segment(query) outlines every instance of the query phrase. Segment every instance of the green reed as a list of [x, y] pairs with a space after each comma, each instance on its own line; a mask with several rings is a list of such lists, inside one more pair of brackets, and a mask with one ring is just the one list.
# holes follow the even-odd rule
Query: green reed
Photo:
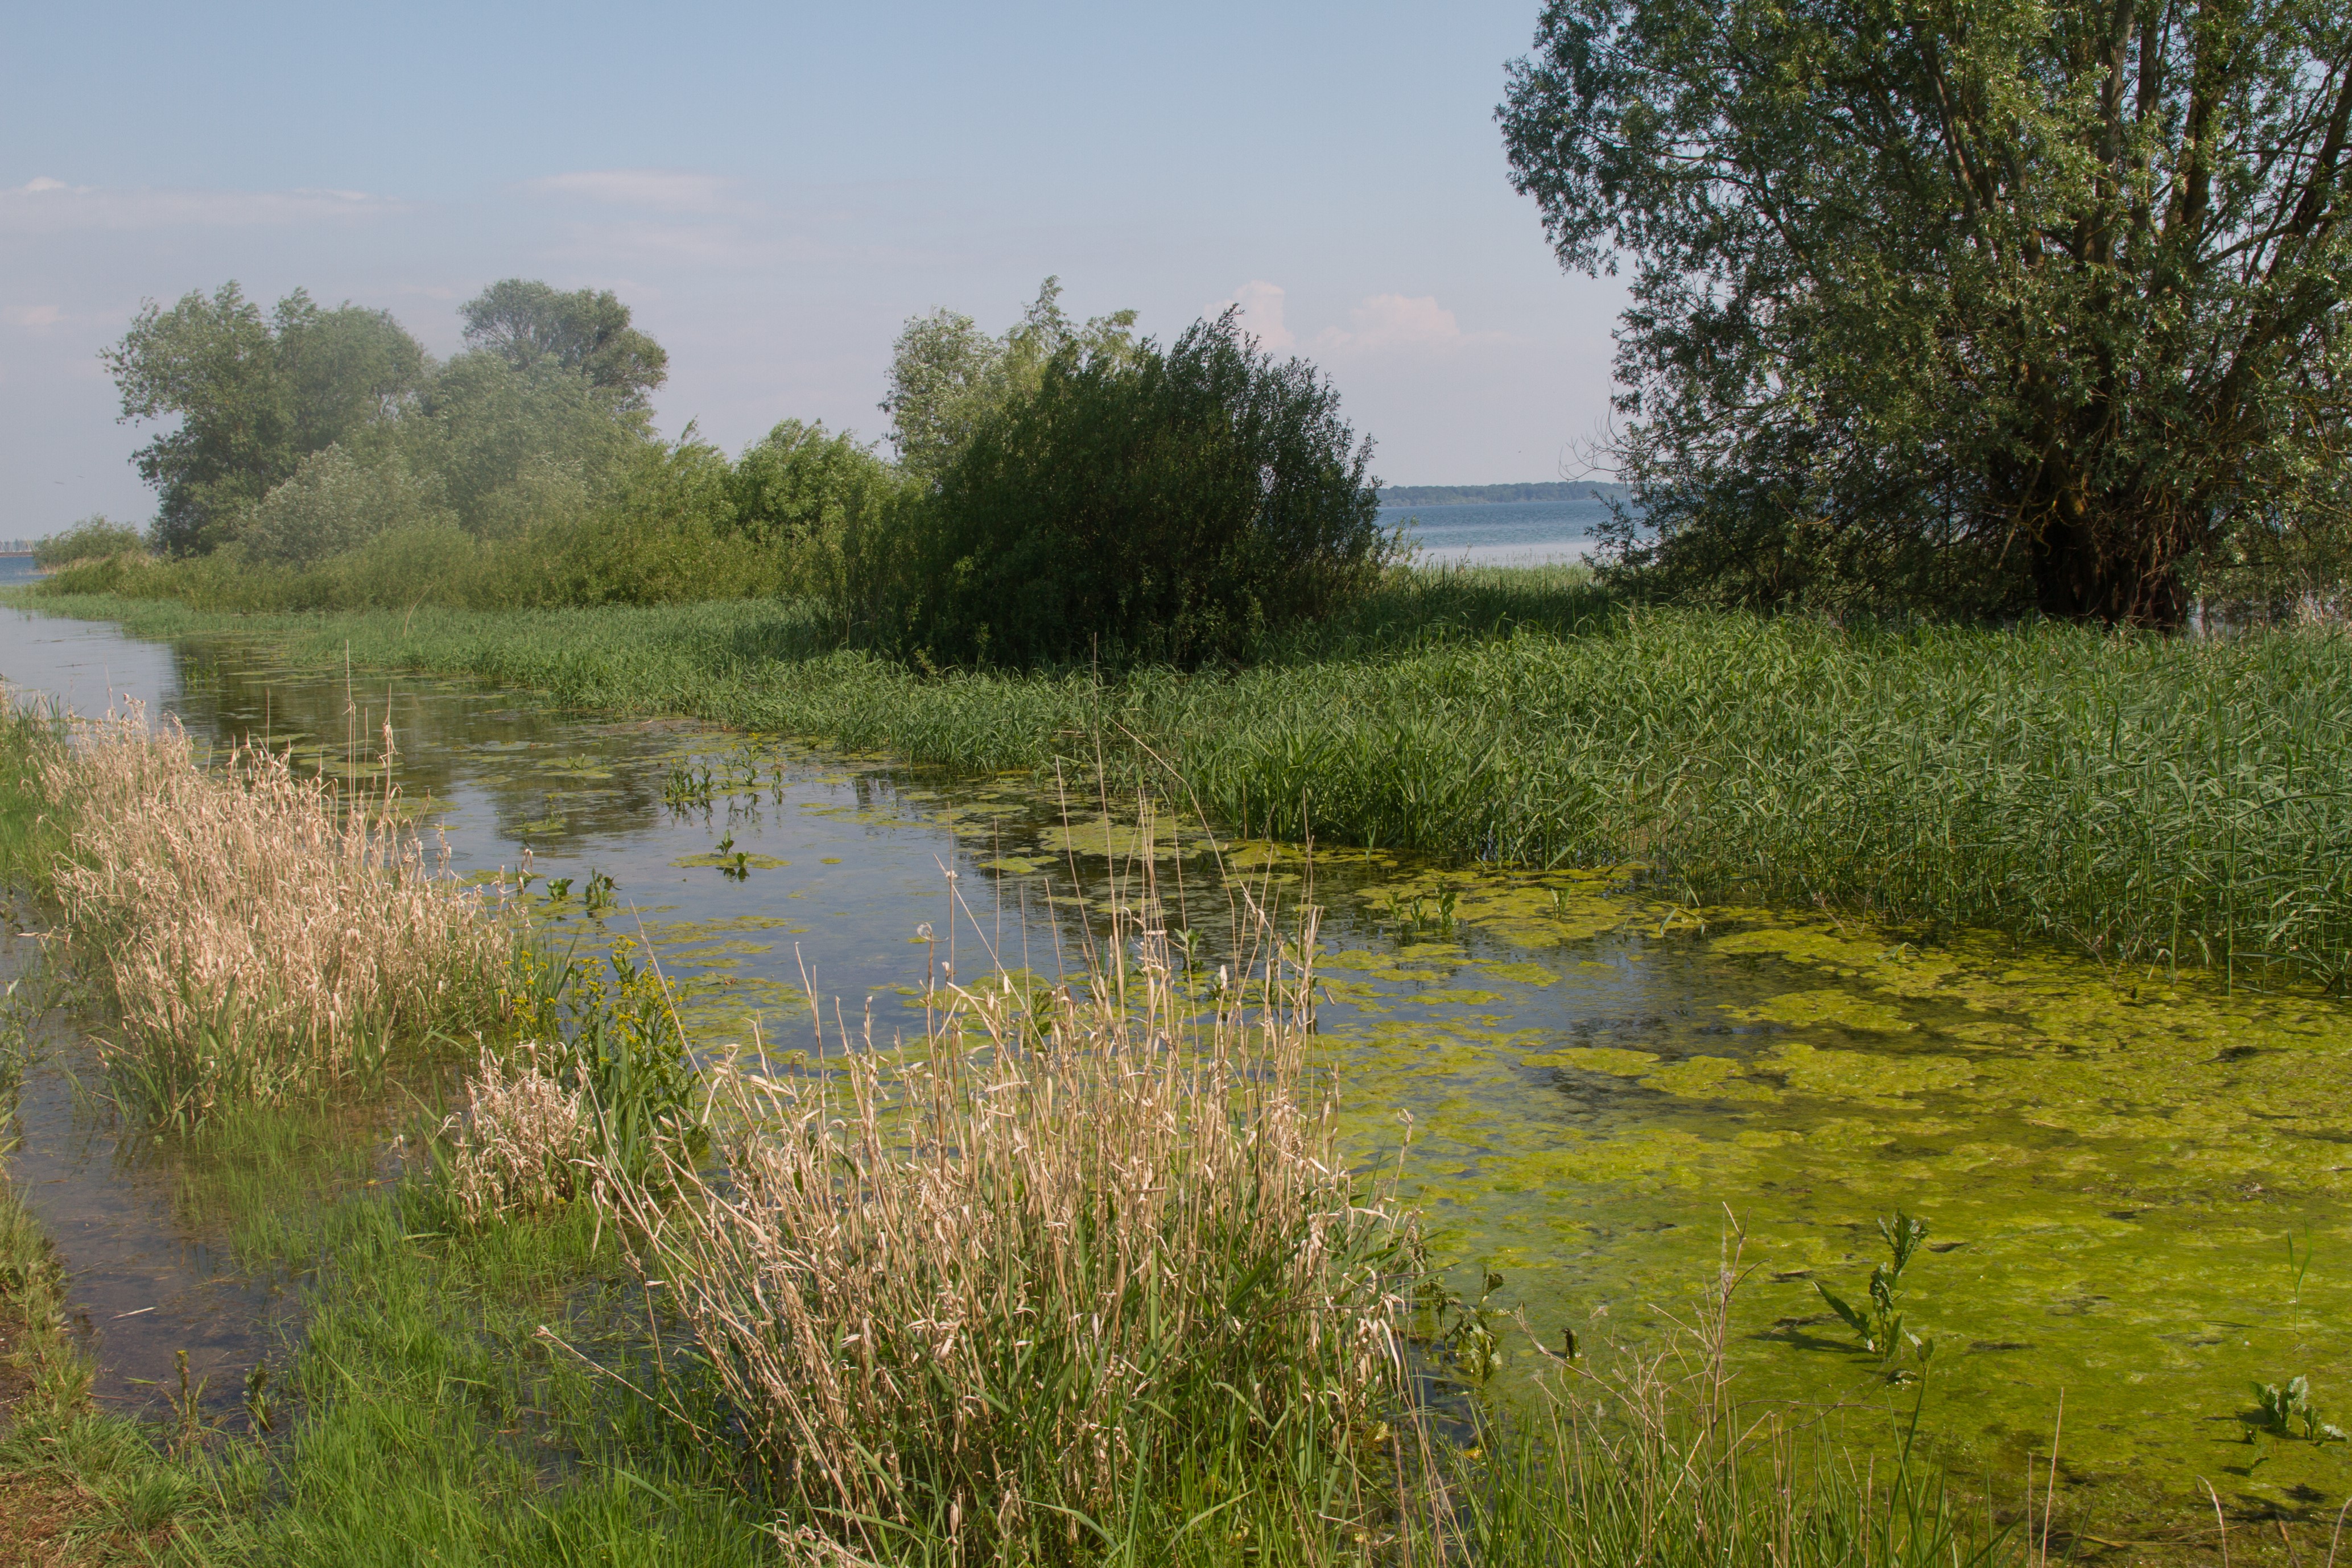
[[1817, 620], [1612, 608], [1573, 572], [1405, 572], [1367, 605], [1234, 671], [928, 673], [834, 646], [819, 605], [748, 603], [490, 614], [459, 612], [237, 618], [120, 599], [47, 598], [43, 608], [120, 618], [142, 635], [267, 634], [294, 658], [464, 674], [574, 703], [692, 713], [731, 725], [970, 771], [1108, 765], [1118, 786], [1148, 784], [1244, 833], [1541, 865], [1645, 864], [1695, 898], [1790, 902], [2058, 939], [2113, 961], [2343, 983], [2352, 963], [2352, 798], [2344, 773], [2352, 719], [2352, 642], [2326, 631], [2280, 629], [2209, 639], [2106, 634], [2075, 627], [1846, 629]]

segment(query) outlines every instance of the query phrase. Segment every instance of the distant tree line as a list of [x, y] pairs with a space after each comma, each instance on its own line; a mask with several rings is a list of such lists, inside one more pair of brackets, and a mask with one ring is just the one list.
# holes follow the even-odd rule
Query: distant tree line
[[1593, 499], [1616, 500], [1625, 496], [1624, 487], [1608, 483], [1572, 481], [1537, 482], [1533, 483], [1463, 486], [1382, 486], [1379, 497], [1383, 506], [1401, 505], [1428, 506], [1500, 503], [1566, 502]]
[[53, 579], [54, 587], [165, 594], [231, 608], [446, 603], [494, 606], [788, 595], [821, 601], [848, 639], [938, 663], [1196, 662], [1238, 657], [1265, 635], [1361, 595], [1397, 552], [1381, 526], [1369, 448], [1339, 416], [1337, 394], [1311, 364], [1266, 355], [1227, 312], [1162, 344], [1135, 336], [1133, 311], [1073, 321], [1050, 278], [1017, 323], [1000, 338], [947, 310], [909, 320], [895, 345], [887, 396], [890, 455], [848, 433], [787, 419], [732, 458], [689, 428], [674, 442], [655, 435], [647, 400], [667, 375], [667, 355], [614, 294], [508, 279], [461, 307], [466, 349], [439, 363], [388, 313], [348, 304], [327, 310], [299, 289], [266, 311], [232, 284], [142, 310], [107, 356], [126, 419], [163, 426], [134, 458], [160, 500], [146, 535], [96, 518], [44, 544], [44, 563], [84, 563]]

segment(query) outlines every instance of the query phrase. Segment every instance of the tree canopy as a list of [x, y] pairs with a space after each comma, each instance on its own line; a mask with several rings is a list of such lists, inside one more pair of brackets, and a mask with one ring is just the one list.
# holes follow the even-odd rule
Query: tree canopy
[[1034, 367], [1034, 384], [982, 418], [931, 490], [911, 507], [895, 546], [904, 554], [881, 574], [882, 615], [909, 647], [945, 660], [1022, 664], [1079, 660], [1190, 664], [1244, 656], [1265, 633], [1327, 614], [1369, 586], [1393, 554], [1395, 539], [1379, 525], [1377, 484], [1368, 474], [1371, 447], [1341, 419], [1337, 393], [1309, 363], [1263, 353], [1232, 312], [1194, 325], [1166, 348], [1118, 334], [1068, 340]]
[[1562, 264], [1591, 273], [1633, 261], [1633, 301], [1619, 331], [1619, 474], [1635, 486], [1646, 528], [1618, 530], [1618, 567], [1676, 589], [1741, 602], [1873, 600], [2166, 626], [2180, 622], [2195, 563], [2305, 512], [2341, 504], [2347, 416], [2347, 120], [2352, 120], [2352, 9], [2322, 0], [1551, 0], [1499, 112], [1517, 185], [1536, 199]]
[[135, 454], [140, 471], [160, 492], [152, 539], [168, 554], [202, 553], [243, 539], [258, 558], [299, 563], [350, 549], [388, 528], [457, 525], [477, 537], [509, 537], [553, 514], [576, 514], [604, 493], [651, 432], [644, 395], [661, 382], [666, 355], [651, 339], [629, 327], [629, 310], [608, 293], [561, 293], [544, 283], [508, 279], [461, 309], [471, 349], [437, 366], [388, 313], [351, 305], [325, 310], [298, 289], [267, 315], [231, 281], [209, 295], [192, 292], [167, 311], [150, 301], [103, 360], [117, 380], [125, 420], [177, 421]]
[[391, 418], [422, 384], [427, 366], [423, 350], [387, 312], [349, 305], [325, 310], [298, 289], [267, 315], [231, 281], [209, 295], [192, 291], [167, 311], [150, 300], [121, 341], [102, 356], [120, 390], [123, 420], [179, 420], [136, 452], [133, 459], [142, 477], [160, 492], [154, 541], [173, 554], [209, 548], [228, 522], [291, 475], [303, 458]]
[[908, 321], [894, 345], [889, 390], [879, 407], [893, 416], [892, 439], [903, 469], [922, 483], [937, 482], [986, 417], [1037, 389], [1048, 362], [1067, 349], [1112, 360], [1134, 353], [1135, 310], [1123, 310], [1077, 324], [1061, 309], [1059, 279], [1048, 276], [1023, 318], [1000, 339], [984, 334], [971, 318], [942, 308]]
[[580, 374], [592, 385], [615, 393], [633, 406], [642, 406], [647, 395], [667, 379], [667, 353], [651, 337], [631, 327], [632, 310], [611, 291], [560, 291], [543, 281], [510, 278], [493, 284], [461, 308], [465, 339], [472, 347], [495, 353], [518, 371], [528, 373], [544, 365]]

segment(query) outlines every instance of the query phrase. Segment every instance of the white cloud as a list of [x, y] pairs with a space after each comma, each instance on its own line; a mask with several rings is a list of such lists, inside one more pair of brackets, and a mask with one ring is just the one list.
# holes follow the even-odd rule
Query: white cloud
[[54, 303], [33, 307], [13, 308], [0, 311], [0, 318], [12, 325], [27, 328], [41, 328], [55, 325], [63, 319], [63, 310]]
[[1465, 333], [1453, 311], [1441, 306], [1434, 296], [1409, 297], [1392, 293], [1370, 296], [1350, 310], [1351, 327], [1328, 329], [1316, 339], [1318, 348], [1370, 352], [1399, 350], [1445, 350], [1474, 343], [1491, 343], [1507, 341], [1507, 334], [1494, 332]]
[[245, 191], [180, 188], [73, 186], [44, 176], [19, 187], [0, 189], [0, 234], [33, 235], [96, 230], [132, 230], [173, 227], [275, 226], [341, 220], [404, 210], [404, 205], [362, 192], [322, 189]]
[[642, 169], [568, 172], [529, 182], [531, 189], [606, 204], [674, 211], [709, 212], [720, 206], [729, 183], [719, 176], [690, 172]]
[[1203, 313], [1213, 318], [1229, 306], [1239, 306], [1244, 329], [1258, 339], [1262, 348], [1270, 351], [1286, 350], [1296, 345], [1296, 335], [1285, 323], [1286, 290], [1272, 282], [1257, 279], [1240, 285], [1228, 299], [1212, 303]]

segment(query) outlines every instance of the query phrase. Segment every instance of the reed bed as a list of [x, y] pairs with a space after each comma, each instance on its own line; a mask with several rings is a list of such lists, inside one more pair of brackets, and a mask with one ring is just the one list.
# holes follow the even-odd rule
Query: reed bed
[[1193, 988], [1171, 963], [1164, 931], [1132, 930], [1088, 980], [1052, 987], [1007, 976], [940, 991], [928, 1036], [904, 1051], [832, 1035], [824, 1070], [730, 1070], [716, 1089], [734, 1131], [719, 1175], [673, 1166], [674, 1201], [624, 1199], [647, 1258], [695, 1335], [788, 1522], [849, 1551], [887, 1561], [1095, 1562], [1253, 1497], [1248, 1517], [1305, 1542], [1374, 1523], [1387, 1428], [1402, 1384], [1396, 1277], [1412, 1244], [1384, 1193], [1358, 1182], [1337, 1153], [1331, 1090], [1314, 1082], [1300, 1056], [1311, 993], [1300, 945], [1265, 945], [1251, 982]]
[[1145, 784], [1238, 831], [1549, 866], [1643, 863], [1690, 897], [1793, 902], [2057, 939], [2117, 963], [2210, 967], [2233, 978], [2345, 984], [2352, 954], [2352, 639], [2326, 628], [2279, 628], [2209, 637], [2112, 635], [2072, 626], [1848, 628], [1819, 620], [1615, 607], [1573, 574], [1483, 571], [1402, 573], [1369, 605], [1235, 671], [1097, 678], [1094, 671], [928, 675], [832, 646], [811, 605], [740, 604], [494, 615], [434, 610], [301, 621], [198, 616], [177, 605], [49, 598], [42, 607], [116, 617], [153, 635], [228, 629], [285, 636], [291, 656], [465, 674], [605, 707], [690, 712], [736, 726], [974, 772], [1108, 763], [1114, 793]]
[[119, 1092], [161, 1116], [191, 1123], [228, 1104], [273, 1103], [381, 1067], [394, 1047], [436, 1034], [457, 1039], [498, 1022], [522, 932], [452, 879], [399, 813], [394, 791], [347, 790], [295, 775], [281, 755], [245, 747], [208, 768], [174, 722], [151, 729], [136, 709], [74, 725], [69, 742], [46, 748], [37, 757], [39, 789], [70, 821], [70, 841], [50, 877], [71, 942], [110, 1001], [116, 1023], [102, 1052]]

